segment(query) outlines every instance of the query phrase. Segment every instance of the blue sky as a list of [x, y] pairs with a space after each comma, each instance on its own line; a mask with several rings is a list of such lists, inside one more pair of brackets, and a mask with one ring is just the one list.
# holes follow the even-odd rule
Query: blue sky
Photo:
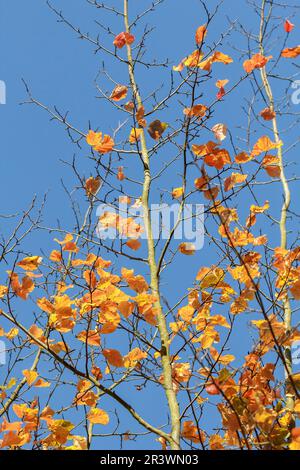
[[[2, 46], [0, 54], [0, 79], [5, 81], [7, 88], [7, 104], [0, 107], [1, 124], [0, 159], [1, 182], [0, 189], [0, 214], [15, 214], [28, 206], [34, 193], [40, 201], [47, 192], [47, 199], [43, 219], [43, 225], [55, 227], [58, 219], [65, 229], [72, 229], [73, 219], [68, 200], [61, 184], [61, 178], [66, 186], [71, 187], [75, 182], [71, 171], [61, 160], [70, 162], [75, 153], [81, 172], [88, 177], [93, 168], [87, 158], [90, 149], [83, 143], [81, 150], [71, 143], [61, 125], [56, 122], [50, 122], [47, 113], [33, 105], [21, 105], [27, 98], [22, 79], [28, 84], [34, 97], [50, 107], [57, 106], [61, 112], [69, 111], [69, 120], [76, 127], [86, 133], [90, 124], [110, 134], [120, 118], [117, 113], [95, 97], [97, 93], [94, 81], [104, 58], [107, 68], [118, 81], [125, 80], [126, 71], [99, 52], [95, 55], [92, 45], [80, 39], [63, 25], [57, 23], [55, 15], [48, 8], [45, 1], [8, 2], [1, 0], [0, 37]], [[147, 22], [156, 26], [149, 39], [149, 55], [158, 59], [170, 58], [171, 64], [176, 64], [188, 53], [193, 51], [194, 31], [205, 21], [199, 1], [166, 0], [156, 11], [148, 16]], [[178, 259], [174, 268], [169, 269], [162, 282], [164, 293], [171, 297], [183, 295], [192, 283], [199, 267], [210, 264], [216, 253], [209, 252], [207, 240], [203, 250], [199, 251], [190, 268], [191, 258], [183, 257]], [[109, 20], [112, 30], [117, 33], [123, 30], [121, 20], [101, 13], [83, 0], [53, 0], [53, 4], [85, 32], [89, 31], [93, 36], [104, 33], [95, 23], [96, 19], [105, 23]], [[237, 20], [253, 31], [259, 30], [257, 18], [245, 1], [234, 2], [225, 0], [209, 32], [211, 42], [217, 41], [221, 33], [228, 29], [228, 19]], [[244, 134], [237, 129], [245, 124], [245, 117], [240, 111], [250, 93], [249, 84], [243, 84], [238, 90], [232, 93], [229, 102], [225, 102], [215, 111], [214, 122], [226, 122], [234, 136]], [[243, 75], [242, 62], [239, 53], [232, 46], [247, 49], [246, 41], [235, 32], [230, 37], [226, 37], [219, 49], [235, 58], [234, 65], [227, 68], [222, 65], [216, 65], [216, 78], [228, 78], [233, 83]], [[160, 73], [143, 70], [137, 72], [143, 95], [147, 96], [153, 89], [168, 80], [169, 68]], [[49, 242], [54, 237], [45, 232], [40, 232], [25, 240], [25, 251], [35, 254], [40, 250], [49, 251]], [[239, 318], [239, 334], [232, 339], [232, 347], [239, 348], [243, 337], [243, 354], [251, 342], [246, 326], [250, 318]], [[150, 393], [137, 398], [137, 406], [142, 407], [147, 401], [146, 415], [159, 419], [160, 413]], [[274, 214], [278, 213], [281, 201], [280, 191], [268, 188], [263, 189], [265, 194], [259, 193], [260, 203], [267, 199], [271, 200]], [[180, 184], [176, 171], [169, 171], [162, 186], [169, 189]], [[290, 166], [287, 172], [291, 175], [297, 172], [297, 151], [287, 154]], [[179, 103], [161, 115], [160, 119], [169, 121], [180, 112]], [[288, 135], [287, 145], [291, 144], [299, 137], [297, 126]], [[247, 199], [247, 195], [239, 198], [239, 209], [246, 214]], [[289, 47], [299, 43], [299, 28], [288, 41]], [[125, 162], [129, 172], [137, 172], [135, 162]], [[278, 233], [271, 228], [272, 243], [278, 244]], [[170, 155], [157, 155], [159, 161], [154, 163], [155, 168]], [[298, 229], [297, 221], [291, 220], [290, 227], [295, 233]], [[284, 93], [284, 86], [276, 82], [277, 93]], [[282, 129], [289, 126], [288, 117], [281, 120]], [[129, 2], [133, 9], [141, 7], [136, 0]], [[0, 220], [2, 230], [5, 234], [9, 225]], [[125, 397], [131, 392], [122, 387], [121, 391]], [[114, 440], [108, 445], [118, 447], [118, 441]], [[136, 448], [135, 443], [126, 443], [128, 447]], [[209, 1], [210, 9], [217, 2]], [[114, 405], [109, 401], [108, 405], [112, 411]], [[107, 442], [101, 442], [101, 448], [107, 446]], [[211, 89], [211, 98], [217, 89]], [[123, 3], [115, 1], [110, 3], [117, 5]], [[283, 12], [288, 16], [293, 10]], [[104, 39], [106, 44], [110, 44], [110, 39]], [[103, 77], [103, 87], [108, 86]], [[299, 196], [299, 191], [295, 187], [295, 194]]]

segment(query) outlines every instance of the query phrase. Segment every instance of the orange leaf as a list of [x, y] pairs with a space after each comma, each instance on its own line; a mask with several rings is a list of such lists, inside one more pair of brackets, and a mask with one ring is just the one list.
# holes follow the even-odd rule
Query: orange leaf
[[125, 356], [124, 357], [124, 366], [127, 368], [135, 367], [141, 360], [147, 357], [147, 353], [142, 351], [138, 348], [134, 348]]
[[195, 34], [195, 41], [198, 45], [202, 44], [207, 33], [207, 30], [206, 25], [201, 25], [203, 26], [198, 27]]
[[205, 177], [199, 177], [194, 180], [194, 184], [197, 190], [204, 191], [208, 189], [208, 186], [209, 178]]
[[300, 45], [299, 45], [292, 48], [287, 48], [282, 51], [281, 56], [285, 58], [296, 58], [299, 54], [300, 56]]
[[33, 256], [31, 257], [27, 257], [17, 263], [17, 267], [18, 266], [27, 271], [32, 271], [38, 269], [40, 262], [41, 264], [42, 258], [43, 257], [37, 256]]
[[121, 314], [126, 318], [128, 318], [132, 313], [135, 307], [134, 303], [126, 301], [122, 301], [118, 306], [118, 308]]
[[98, 424], [107, 425], [109, 422], [109, 417], [107, 413], [104, 410], [96, 408], [91, 408], [87, 416], [87, 418], [90, 422], [94, 424]]
[[272, 120], [276, 117], [276, 113], [272, 110], [269, 108], [264, 108], [260, 113], [261, 117], [265, 120], [268, 121]]
[[143, 105], [141, 105], [137, 110], [136, 115], [136, 119], [140, 127], [146, 127], [146, 120], [144, 118], [145, 113], [145, 109]]
[[279, 178], [281, 173], [279, 157], [274, 156], [270, 155], [266, 155], [262, 161], [262, 165], [263, 167], [270, 177], [277, 178]]
[[235, 156], [235, 159], [236, 163], [242, 164], [252, 160], [252, 156], [247, 154], [246, 152], [242, 152]]
[[53, 250], [50, 255], [49, 258], [51, 261], [56, 262], [60, 262], [62, 260], [62, 256], [60, 251], [56, 250]]
[[90, 130], [86, 137], [86, 140], [88, 144], [92, 146], [95, 151], [104, 154], [111, 152], [114, 146], [114, 141], [110, 136], [105, 134], [103, 137], [102, 132], [95, 132], [91, 130]]
[[284, 23], [284, 28], [287, 33], [289, 33], [293, 30], [295, 25], [292, 23], [287, 19], [286, 19]]
[[203, 431], [199, 432], [197, 427], [193, 423], [192, 421], [185, 421], [183, 424], [182, 432], [181, 433], [182, 437], [195, 443], [204, 442], [206, 438], [206, 437]]
[[226, 93], [225, 88], [225, 85], [230, 81], [227, 79], [223, 79], [225, 80], [219, 80], [216, 82], [216, 86], [219, 90], [217, 94], [217, 98], [221, 100]]
[[197, 145], [193, 144], [192, 146], [192, 150], [195, 155], [198, 156], [203, 157], [211, 153], [220, 145], [214, 142], [210, 141], [206, 144], [202, 145]]
[[22, 282], [20, 285], [18, 275], [14, 273], [11, 273], [11, 287], [15, 294], [24, 300], [26, 300], [30, 292], [34, 291], [34, 284], [32, 280], [29, 276], [26, 276], [22, 278]]
[[137, 239], [131, 239], [126, 242], [126, 245], [131, 249], [135, 251], [136, 251], [140, 248], [141, 244]]
[[38, 377], [38, 373], [36, 371], [30, 370], [23, 370], [22, 372], [24, 376], [26, 379], [28, 385], [32, 385], [32, 384], [36, 379]]
[[123, 170], [123, 166], [119, 167], [118, 168], [117, 178], [119, 181], [123, 181], [125, 179], [125, 175]]
[[110, 96], [110, 98], [114, 101], [119, 101], [125, 98], [126, 98], [128, 90], [127, 86], [123, 85], [117, 85], [112, 92]]
[[264, 152], [267, 152], [274, 149], [278, 149], [282, 144], [283, 146], [282, 141], [276, 142], [272, 142], [269, 138], [268, 136], [262, 136], [256, 143], [253, 148], [251, 155], [253, 156], [257, 156]]
[[84, 330], [77, 335], [77, 339], [92, 346], [96, 346], [99, 347], [100, 345], [100, 336], [98, 331], [96, 330], [88, 330], [88, 332], [85, 330]]
[[48, 382], [40, 378], [41, 379], [39, 379], [34, 383], [34, 387], [43, 388], [49, 387], [51, 384]]
[[271, 56], [266, 57], [259, 53], [258, 53], [250, 57], [252, 58], [245, 61], [244, 61], [243, 65], [244, 69], [247, 73], [251, 73], [254, 69], [258, 69], [264, 67], [267, 63], [267, 62], [273, 57]]
[[212, 71], [211, 70], [211, 67], [213, 63], [218, 62], [225, 64], [229, 64], [233, 62], [233, 59], [229, 56], [228, 55], [218, 51], [215, 51], [213, 54], [203, 61], [198, 64], [197, 66], [202, 69], [208, 72]]
[[215, 167], [216, 169], [221, 170], [226, 164], [230, 164], [231, 162], [230, 156], [226, 149], [218, 149], [217, 150], [207, 155], [204, 159], [205, 163], [209, 166]]
[[182, 60], [177, 66], [173, 66], [173, 70], [179, 72], [180, 72], [184, 69], [185, 65], [185, 62], [186, 58]]
[[191, 108], [185, 108], [183, 112], [188, 117], [196, 117], [201, 118], [205, 115], [207, 111], [207, 107], [201, 104], [197, 104], [199, 105], [195, 105]]
[[248, 175], [244, 175], [239, 173], [232, 173], [229, 177], [225, 179], [224, 186], [225, 191], [228, 191], [233, 188], [236, 184], [242, 183], [246, 180]]
[[118, 367], [123, 367], [123, 360], [122, 356], [118, 350], [112, 349], [104, 349], [102, 352], [108, 363], [113, 366]]
[[90, 197], [94, 195], [98, 192], [99, 189], [101, 184], [101, 180], [99, 176], [95, 177], [97, 178], [92, 177], [88, 178], [85, 183], [85, 188], [87, 196]]
[[162, 136], [163, 132], [164, 133], [168, 126], [168, 124], [159, 120], [156, 120], [149, 124], [148, 131], [149, 135], [155, 140], [159, 140]]
[[174, 188], [172, 191], [172, 196], [174, 199], [178, 199], [182, 197], [183, 193], [184, 192], [183, 187], [177, 187], [179, 188]]
[[14, 339], [19, 333], [19, 329], [15, 327], [11, 329], [10, 328], [9, 333], [8, 331], [5, 335], [7, 339], [8, 338], [10, 340]]
[[129, 137], [129, 142], [132, 144], [136, 142], [140, 139], [141, 133], [142, 135], [143, 130], [139, 128], [132, 128]]
[[115, 38], [113, 42], [113, 43], [116, 47], [120, 49], [124, 47], [126, 45], [130, 45], [134, 42], [135, 38], [136, 37], [127, 32], [120, 32]]
[[49, 300], [44, 297], [39, 299], [38, 299], [36, 303], [37, 303], [38, 307], [45, 312], [49, 314], [51, 314], [55, 312], [55, 308], [54, 306]]
[[194, 243], [184, 242], [180, 244], [178, 250], [179, 248], [180, 253], [184, 254], [185, 255], [194, 255], [196, 249]]
[[179, 71], [183, 71], [181, 70], [185, 67], [184, 66], [191, 68], [198, 67], [203, 57], [203, 53], [201, 52], [197, 49], [180, 63], [177, 67], [173, 67], [174, 70]]

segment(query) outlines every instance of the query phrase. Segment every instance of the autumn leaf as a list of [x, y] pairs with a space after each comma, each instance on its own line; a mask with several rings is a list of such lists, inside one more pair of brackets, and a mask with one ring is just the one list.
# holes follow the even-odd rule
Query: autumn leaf
[[122, 167], [118, 167], [117, 179], [120, 181], [123, 181], [125, 178], [124, 169], [123, 165]]
[[194, 314], [195, 310], [191, 305], [188, 305], [183, 307], [178, 310], [178, 316], [187, 322], [190, 322]]
[[258, 139], [258, 140], [254, 146], [251, 155], [253, 156], [257, 156], [264, 152], [267, 152], [271, 150], [280, 148], [283, 144], [282, 141], [276, 142], [272, 142], [268, 136], [262, 136], [262, 137]]
[[181, 198], [184, 193], [184, 191], [183, 187], [177, 187], [172, 190], [172, 197], [173, 199], [177, 199]]
[[233, 188], [237, 184], [243, 183], [247, 178], [248, 174], [232, 173], [230, 176], [225, 179], [224, 186], [224, 190], [227, 191], [228, 191]]
[[196, 277], [196, 280], [199, 281], [201, 289], [202, 288], [215, 287], [219, 285], [220, 283], [224, 278], [225, 274], [223, 270], [223, 269], [213, 266], [209, 267], [202, 267], [199, 271]]
[[57, 250], [53, 250], [50, 255], [49, 257], [49, 261], [50, 260], [54, 262], [58, 262], [57, 263], [61, 262], [62, 258], [61, 252]]
[[215, 383], [208, 383], [210, 384], [206, 384], [205, 387], [206, 392], [210, 395], [219, 395], [221, 393], [220, 390]]
[[86, 137], [86, 140], [89, 145], [97, 152], [104, 154], [111, 152], [114, 146], [114, 140], [108, 135], [103, 135], [102, 132], [95, 132], [91, 130], [90, 130]]
[[11, 287], [14, 292], [16, 295], [24, 300], [26, 300], [28, 296], [34, 289], [34, 283], [31, 278], [27, 275], [23, 277], [21, 283], [19, 282], [19, 278], [17, 274], [15, 273], [11, 273], [10, 275], [10, 279]]
[[210, 141], [206, 143], [208, 144], [199, 145], [193, 144], [192, 146], [192, 150], [194, 154], [198, 157], [204, 157], [209, 154], [214, 152], [217, 148], [218, 146], [219, 145], [214, 142]]
[[112, 92], [110, 96], [110, 100], [111, 99], [114, 101], [119, 101], [126, 98], [128, 91], [128, 90], [127, 86], [123, 85], [117, 85]]
[[279, 157], [270, 155], [266, 155], [263, 159], [262, 164], [263, 167], [269, 176], [273, 178], [279, 178], [281, 174], [280, 162]]
[[145, 119], [144, 117], [145, 113], [145, 109], [143, 105], [140, 105], [137, 110], [136, 115], [136, 119], [139, 126], [145, 128], [147, 124]]
[[216, 86], [219, 90], [217, 94], [217, 98], [218, 100], [222, 99], [225, 95], [226, 93], [225, 88], [226, 84], [230, 81], [227, 79], [222, 79], [224, 80], [219, 80], [216, 82]]
[[32, 385], [34, 381], [35, 381], [38, 376], [38, 373], [36, 371], [32, 370], [23, 370], [22, 372], [24, 376], [26, 379], [28, 385]]
[[192, 117], [196, 117], [200, 118], [204, 117], [208, 109], [207, 107], [201, 104], [194, 105], [194, 106], [190, 108], [185, 108], [183, 111], [186, 116], [190, 118]]
[[139, 140], [141, 135], [143, 131], [142, 129], [138, 128], [132, 128], [129, 137], [129, 141], [131, 144], [135, 143]]
[[0, 285], [0, 299], [3, 298], [8, 291], [8, 288], [6, 286], [2, 285]]
[[27, 257], [25, 258], [21, 261], [17, 263], [17, 265], [26, 271], [32, 271], [37, 270], [42, 260], [42, 257], [38, 256], [33, 256], [31, 257]]
[[194, 181], [195, 188], [201, 191], [204, 191], [208, 189], [209, 178], [205, 177], [198, 177], [200, 178], [196, 178]]
[[184, 67], [185, 66], [189, 68], [191, 68], [198, 67], [204, 55], [202, 52], [197, 49], [180, 63], [178, 66], [173, 68], [176, 71], [182, 71]]
[[142, 351], [138, 348], [134, 348], [123, 358], [124, 362], [124, 367], [129, 368], [134, 367], [143, 359], [147, 357], [147, 353]]
[[118, 350], [112, 349], [104, 349], [102, 352], [104, 356], [109, 364], [115, 367], [123, 367], [123, 360], [122, 356]]
[[98, 408], [91, 408], [87, 416], [87, 419], [93, 424], [98, 424], [107, 425], [109, 422], [109, 417], [107, 413], [103, 410]]
[[261, 117], [265, 120], [268, 121], [272, 120], [276, 117], [276, 113], [272, 110], [269, 108], [264, 108], [260, 113]]
[[129, 112], [132, 113], [132, 110], [133, 112], [135, 106], [133, 101], [130, 101], [124, 104], [124, 109]]
[[174, 381], [180, 383], [184, 383], [188, 382], [191, 376], [191, 368], [190, 363], [186, 362], [187, 363], [179, 363], [173, 364], [172, 369], [172, 377]]
[[255, 69], [259, 69], [265, 66], [272, 57], [273, 56], [270, 56], [266, 57], [259, 53], [258, 53], [250, 57], [252, 58], [245, 61], [244, 61], [243, 65], [244, 69], [248, 74], [252, 72]]
[[215, 167], [216, 169], [221, 170], [226, 164], [230, 164], [231, 163], [231, 159], [229, 154], [227, 150], [223, 149], [217, 149], [205, 156], [204, 159], [205, 163], [209, 166]]
[[198, 427], [191, 421], [185, 421], [182, 428], [181, 435], [183, 438], [191, 441], [195, 443], [203, 442], [207, 439], [203, 431], [198, 431]]
[[216, 434], [212, 434], [214, 435], [211, 435], [209, 441], [210, 449], [213, 450], [224, 450], [224, 445], [223, 445], [225, 442], [224, 438], [220, 435]]
[[228, 55], [218, 51], [215, 51], [213, 54], [203, 61], [197, 64], [198, 67], [208, 72], [212, 71], [211, 70], [212, 64], [217, 62], [225, 64], [229, 64], [233, 62], [233, 59]]
[[54, 241], [63, 246], [63, 251], [67, 251], [76, 253], [80, 250], [79, 249], [76, 244], [73, 240], [73, 235], [71, 234], [66, 234], [64, 239], [63, 240], [59, 240], [55, 238]]
[[213, 125], [212, 129], [211, 129], [214, 134], [215, 138], [219, 141], [223, 141], [226, 137], [227, 131], [227, 126], [224, 124], [220, 123]]
[[177, 66], [173, 66], [173, 70], [177, 72], [181, 72], [185, 67], [185, 62], [186, 58], [184, 58]]
[[159, 120], [156, 120], [149, 124], [148, 131], [149, 135], [155, 140], [159, 140], [162, 136], [162, 135], [168, 127], [168, 124]]
[[5, 335], [5, 337], [9, 339], [10, 340], [11, 340], [18, 336], [19, 332], [19, 329], [15, 327], [11, 328]]
[[295, 58], [299, 56], [300, 54], [300, 45], [299, 45], [292, 48], [287, 48], [283, 50], [282, 49], [281, 55], [282, 57], [287, 58]]
[[122, 301], [118, 306], [118, 308], [121, 314], [126, 318], [127, 318], [133, 313], [135, 306], [136, 305], [132, 302], [126, 301]]
[[289, 445], [289, 449], [299, 451], [300, 449], [300, 427], [296, 427], [292, 429], [291, 434], [292, 438], [292, 442]]
[[85, 184], [85, 188], [87, 196], [90, 197], [96, 195], [101, 185], [101, 180], [99, 176], [95, 177], [91, 177], [86, 180]]
[[46, 388], [50, 387], [51, 384], [47, 381], [43, 380], [45, 379], [39, 378], [33, 385], [35, 386], [33, 387], [42, 388]]
[[212, 166], [220, 170], [227, 164], [231, 163], [231, 159], [229, 153], [224, 149], [219, 149], [217, 143], [210, 141], [208, 143], [203, 145], [199, 145], [193, 144], [192, 146], [192, 150], [195, 155], [200, 157], [204, 157], [204, 160], [207, 165]]
[[187, 256], [193, 255], [195, 254], [196, 248], [194, 244], [189, 242], [184, 242], [180, 244], [178, 248], [179, 252], [185, 255], [189, 255]]
[[292, 23], [287, 19], [286, 19], [284, 23], [284, 28], [287, 33], [289, 33], [293, 30], [295, 25]]
[[115, 38], [113, 42], [113, 43], [116, 47], [120, 49], [124, 47], [126, 45], [131, 45], [135, 40], [135, 36], [127, 32], [120, 32]]
[[126, 242], [126, 245], [131, 249], [135, 251], [136, 251], [140, 248], [141, 244], [137, 239], [131, 239]]
[[207, 33], [207, 30], [206, 25], [201, 25], [203, 26], [198, 27], [195, 34], [195, 41], [197, 45], [201, 45], [202, 44]]
[[100, 345], [100, 336], [98, 331], [96, 330], [89, 330], [87, 331], [85, 330], [78, 333], [77, 338], [79, 340], [83, 342], [89, 344], [87, 345], [99, 347]]
[[235, 156], [235, 159], [236, 163], [241, 164], [247, 163], [253, 159], [253, 156], [250, 155], [245, 152], [241, 152]]

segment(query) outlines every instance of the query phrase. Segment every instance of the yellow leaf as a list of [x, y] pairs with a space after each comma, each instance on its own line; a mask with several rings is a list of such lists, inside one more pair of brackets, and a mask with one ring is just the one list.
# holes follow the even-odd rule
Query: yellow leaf
[[34, 256], [30, 257], [27, 257], [17, 263], [17, 267], [18, 266], [27, 271], [32, 271], [38, 269], [39, 266], [42, 260], [42, 257], [38, 256]]
[[22, 372], [27, 381], [28, 385], [32, 385], [32, 384], [36, 379], [38, 377], [38, 373], [36, 371], [30, 370], [23, 370]]
[[107, 425], [109, 422], [109, 417], [107, 413], [104, 410], [96, 408], [91, 408], [90, 412], [88, 414], [87, 419], [93, 424], [98, 424]]

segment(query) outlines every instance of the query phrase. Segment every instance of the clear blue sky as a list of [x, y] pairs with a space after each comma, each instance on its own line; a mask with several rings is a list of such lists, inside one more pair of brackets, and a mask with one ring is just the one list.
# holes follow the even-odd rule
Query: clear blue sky
[[[44, 0], [8, 1], [1, 0], [0, 31], [1, 50], [0, 55], [0, 79], [5, 81], [7, 88], [7, 105], [0, 105], [1, 128], [0, 157], [0, 214], [11, 214], [21, 211], [28, 206], [34, 193], [41, 200], [44, 194], [48, 193], [44, 216], [45, 226], [56, 226], [58, 219], [64, 228], [71, 229], [73, 220], [68, 200], [61, 186], [62, 177], [67, 187], [73, 187], [73, 174], [59, 160], [70, 161], [75, 153], [83, 173], [89, 175], [90, 165], [87, 161], [88, 149], [85, 144], [81, 150], [70, 142], [62, 126], [57, 123], [49, 123], [49, 115], [32, 105], [20, 106], [27, 98], [21, 78], [27, 82], [34, 96], [42, 102], [52, 107], [56, 105], [62, 112], [69, 111], [69, 118], [73, 125], [85, 132], [90, 124], [108, 133], [115, 127], [119, 118], [117, 113], [104, 106], [103, 101], [95, 99], [96, 92], [94, 80], [104, 58], [100, 52], [95, 55], [92, 45], [80, 39], [62, 24], [57, 24], [55, 15], [49, 10]], [[149, 15], [147, 22], [156, 26], [149, 40], [150, 55], [159, 59], [170, 58], [172, 64], [177, 64], [185, 55], [193, 50], [194, 32], [205, 20], [198, 1], [166, 0], [156, 13]], [[89, 31], [92, 35], [103, 34], [94, 20], [106, 21], [109, 17], [111, 27], [116, 33], [124, 30], [120, 19], [106, 16], [83, 0], [53, 0], [53, 4], [85, 32]], [[198, 253], [190, 269], [191, 258], [180, 257], [175, 268], [170, 270], [163, 280], [163, 291], [171, 297], [176, 292], [179, 298], [191, 284], [200, 266], [211, 264], [211, 255], [206, 240], [205, 249]], [[258, 22], [245, 1], [233, 1], [225, 0], [209, 32], [211, 41], [217, 40], [228, 27], [227, 17], [239, 21], [253, 31], [258, 31]], [[214, 122], [227, 122], [234, 137], [238, 132], [236, 127], [245, 125], [245, 116], [241, 119], [241, 109], [250, 93], [249, 85], [243, 85], [230, 99], [219, 107], [214, 117]], [[243, 73], [239, 53], [233, 49], [232, 45], [247, 49], [246, 43], [236, 32], [225, 39], [219, 49], [233, 57], [235, 61], [231, 67], [216, 65], [217, 78], [229, 78], [234, 83]], [[247, 326], [249, 317], [238, 318], [240, 334], [232, 339], [233, 347], [245, 354], [250, 343]], [[49, 242], [53, 237], [45, 233], [26, 239], [25, 250], [36, 254], [43, 249], [49, 252]], [[140, 77], [144, 96], [167, 79], [168, 74], [155, 76], [142, 70]], [[261, 204], [267, 199], [271, 200], [274, 214], [278, 213], [281, 199], [280, 192], [267, 188], [259, 195]], [[141, 394], [136, 403], [143, 409], [142, 402], [147, 401], [147, 417], [159, 418], [160, 411], [151, 396]], [[126, 75], [109, 59], [105, 58], [109, 70], [119, 79]], [[293, 163], [298, 160], [298, 152], [290, 152], [287, 157], [291, 165], [288, 171], [291, 175], [298, 170]], [[288, 46], [294, 46], [299, 43], [300, 23], [298, 28], [289, 39]], [[176, 185], [176, 175], [171, 173], [164, 183], [169, 189]], [[292, 143], [300, 136], [296, 127], [289, 135], [287, 145]], [[101, 448], [118, 446], [118, 441], [101, 442]], [[178, 108], [167, 112], [166, 121], [178, 113]], [[241, 212], [247, 204], [247, 196], [239, 201]], [[129, 2], [134, 7], [149, 3], [134, 0]], [[6, 231], [8, 222], [0, 220], [1, 230]], [[272, 236], [274, 244], [278, 244], [277, 231]], [[299, 200], [299, 190], [295, 187], [295, 199]], [[127, 448], [136, 448], [136, 444], [128, 442]], [[297, 225], [292, 221], [290, 227], [296, 231]], [[108, 407], [112, 411], [115, 405], [108, 401]], [[282, 129], [289, 124], [282, 119]], [[211, 7], [217, 2], [210, 1], [206, 3]], [[156, 445], [151, 443], [145, 440], [143, 445]], [[130, 393], [123, 388], [124, 397]], [[111, 3], [117, 5], [122, 2], [116, 1]], [[245, 338], [241, 348], [241, 337]], [[295, 111], [300, 112], [300, 104]], [[177, 274], [185, 272], [185, 277]]]

